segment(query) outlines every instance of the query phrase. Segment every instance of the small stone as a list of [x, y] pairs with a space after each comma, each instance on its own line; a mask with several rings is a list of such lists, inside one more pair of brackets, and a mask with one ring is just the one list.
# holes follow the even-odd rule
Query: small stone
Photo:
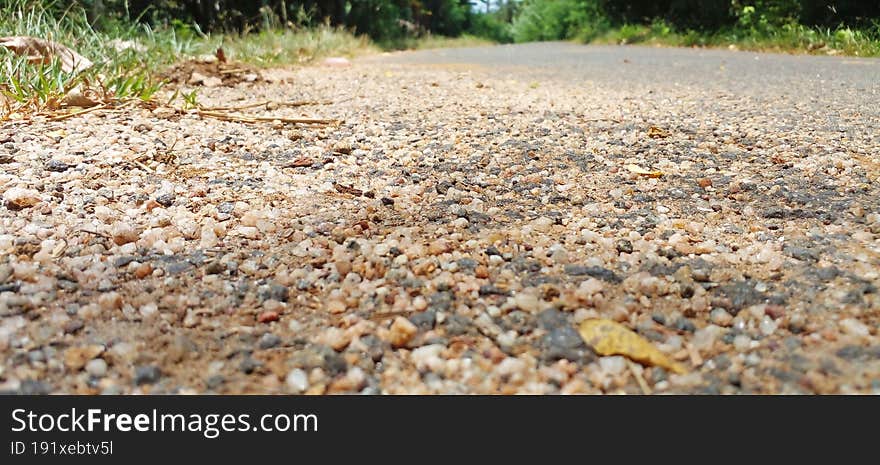
[[101, 308], [106, 311], [111, 311], [120, 310], [123, 305], [123, 299], [121, 295], [117, 292], [106, 292], [101, 295], [98, 299], [98, 303]]
[[541, 302], [539, 298], [533, 294], [525, 292], [519, 292], [514, 298], [514, 302], [518, 308], [522, 310], [530, 313], [534, 313], [539, 311]]
[[153, 384], [161, 378], [161, 372], [160, 368], [154, 365], [143, 365], [135, 367], [134, 380], [135, 385]]
[[259, 348], [264, 350], [276, 347], [281, 343], [281, 338], [275, 334], [269, 333], [265, 333], [260, 339], [258, 343]]
[[6, 190], [3, 197], [6, 207], [13, 210], [19, 210], [37, 205], [41, 200], [40, 193], [34, 190], [15, 187]]
[[351, 272], [352, 268], [352, 264], [347, 261], [338, 261], [334, 264], [338, 274], [342, 277], [346, 276], [347, 274]]
[[288, 373], [285, 379], [286, 385], [290, 388], [293, 393], [298, 394], [305, 392], [309, 387], [308, 374], [300, 368], [295, 368]]
[[771, 318], [775, 320], [781, 318], [785, 313], [785, 309], [782, 305], [768, 304], [765, 308], [765, 314]]
[[258, 299], [262, 302], [269, 300], [273, 300], [281, 302], [287, 302], [289, 295], [287, 287], [276, 283], [260, 286], [257, 292]]
[[212, 275], [221, 274], [225, 272], [226, 268], [223, 264], [218, 261], [212, 261], [206, 265], [205, 270], [205, 274]]
[[66, 334], [71, 334], [75, 333], [84, 327], [84, 322], [79, 319], [71, 319], [64, 324], [62, 328]]
[[91, 360], [95, 358], [105, 351], [104, 347], [100, 345], [87, 345], [89, 346], [71, 347], [64, 352], [64, 364], [66, 368], [72, 371], [79, 371]]
[[242, 361], [239, 366], [240, 371], [246, 374], [250, 374], [254, 372], [258, 368], [262, 365], [260, 362], [254, 359], [248, 355]]
[[96, 358], [88, 362], [85, 367], [86, 372], [92, 376], [96, 378], [101, 378], [105, 376], [107, 371], [108, 365], [104, 360], [100, 358]]
[[71, 168], [71, 165], [58, 160], [52, 159], [46, 165], [46, 170], [54, 172], [62, 172], [66, 171]]
[[327, 309], [330, 313], [335, 314], [346, 312], [347, 306], [343, 301], [336, 299], [333, 300], [330, 300], [327, 304]]
[[607, 374], [614, 376], [622, 374], [627, 368], [626, 358], [619, 356], [608, 356], [599, 358], [598, 361], [600, 368]]
[[129, 224], [122, 222], [115, 222], [110, 231], [113, 242], [117, 245], [122, 245], [137, 241], [140, 237], [140, 232]]
[[725, 310], [721, 308], [714, 308], [710, 313], [710, 321], [714, 324], [725, 327], [730, 325], [733, 321], [733, 317]]
[[621, 240], [616, 243], [616, 250], [620, 253], [633, 253], [633, 246], [630, 240]]
[[258, 322], [263, 323], [267, 323], [271, 322], [278, 321], [280, 317], [279, 313], [275, 311], [265, 311], [261, 313], [257, 317]]
[[444, 239], [439, 239], [434, 241], [429, 244], [428, 249], [429, 254], [434, 255], [438, 255], [451, 252], [453, 248], [451, 241]]
[[166, 208], [172, 206], [175, 200], [175, 195], [168, 193], [157, 196], [155, 200], [158, 204]]
[[773, 334], [776, 330], [778, 325], [772, 318], [768, 316], [764, 316], [760, 323], [759, 328], [761, 332], [764, 336], [769, 336]]
[[845, 319], [841, 319], [839, 323], [844, 332], [850, 335], [855, 336], [862, 337], [866, 337], [870, 335], [870, 331], [869, 327], [860, 321], [853, 318], [847, 318]]
[[703, 188], [711, 187], [713, 184], [712, 180], [708, 178], [702, 178], [698, 180], [698, 185]]
[[389, 329], [389, 341], [393, 347], [397, 348], [405, 346], [415, 335], [418, 331], [418, 328], [411, 322], [407, 319], [402, 317], [396, 317]]
[[142, 263], [136, 268], [134, 272], [134, 276], [139, 279], [142, 279], [150, 275], [153, 271], [153, 266], [149, 263]]

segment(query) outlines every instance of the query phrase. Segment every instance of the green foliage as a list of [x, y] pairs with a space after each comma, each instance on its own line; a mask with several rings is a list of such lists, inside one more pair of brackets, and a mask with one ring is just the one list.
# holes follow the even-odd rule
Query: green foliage
[[880, 54], [880, 2], [867, 2], [855, 0], [837, 0], [830, 9], [827, 2], [815, 0], [510, 0], [491, 13], [479, 15], [472, 23], [472, 31], [481, 36], [504, 42], [506, 24], [509, 38], [517, 42], [572, 39], [584, 42], [638, 43], [644, 42], [691, 46], [711, 46], [735, 44], [741, 48], [756, 49], [804, 50], [810, 52], [832, 51], [864, 56]]
[[511, 23], [511, 34], [515, 41], [519, 42], [567, 39], [575, 37], [587, 30], [596, 29], [597, 23], [605, 19], [600, 15], [596, 2], [591, 0], [558, 0], [554, 1], [536, 0], [526, 0]]

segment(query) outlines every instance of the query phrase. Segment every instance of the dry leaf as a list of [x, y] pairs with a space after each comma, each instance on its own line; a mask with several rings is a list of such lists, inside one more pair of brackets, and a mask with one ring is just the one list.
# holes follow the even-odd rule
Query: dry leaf
[[669, 132], [663, 129], [656, 126], [651, 126], [648, 131], [648, 136], [652, 138], [665, 138], [670, 136]]
[[313, 165], [314, 161], [310, 158], [302, 157], [295, 160], [289, 162], [283, 165], [284, 168], [301, 167], [307, 167]]
[[84, 70], [94, 65], [91, 61], [65, 46], [61, 44], [47, 40], [28, 36], [10, 36], [6, 37], [0, 37], [0, 46], [4, 47], [19, 55], [26, 55], [31, 62], [49, 63], [55, 56], [59, 58], [62, 70], [66, 72], [75, 72]]
[[597, 353], [602, 356], [617, 355], [622, 355], [646, 365], [659, 366], [679, 374], [686, 374], [686, 369], [681, 365], [673, 361], [645, 339], [623, 325], [608, 319], [590, 319], [582, 322], [579, 329], [579, 333], [585, 342]]
[[355, 196], [359, 196], [363, 195], [363, 191], [352, 187], [346, 186], [335, 182], [334, 187], [338, 192], [343, 193], [350, 194]]
[[72, 91], [66, 95], [63, 100], [64, 105], [71, 107], [91, 108], [101, 103], [87, 96], [82, 93], [76, 91]]
[[654, 178], [658, 178], [662, 176], [663, 172], [655, 170], [648, 170], [634, 164], [629, 164], [624, 167], [631, 172], [640, 175]]

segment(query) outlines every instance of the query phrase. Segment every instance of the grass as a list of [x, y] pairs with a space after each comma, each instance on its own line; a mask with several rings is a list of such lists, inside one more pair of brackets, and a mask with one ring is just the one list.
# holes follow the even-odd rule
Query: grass
[[789, 24], [775, 27], [759, 28], [731, 28], [715, 32], [687, 31], [682, 32], [676, 31], [661, 21], [656, 21], [650, 25], [624, 25], [620, 27], [606, 29], [600, 33], [577, 38], [582, 42], [624, 44], [645, 44], [670, 46], [733, 47], [742, 50], [869, 57], [880, 57], [880, 24], [871, 29], [857, 30], [848, 28], [826, 29], [812, 28], [798, 24]]
[[465, 34], [459, 37], [448, 37], [428, 34], [418, 38], [412, 38], [406, 39], [396, 45], [396, 48], [412, 50], [421, 50], [443, 48], [476, 47], [496, 44], [498, 42], [473, 35]]
[[[103, 102], [133, 99], [149, 101], [164, 84], [157, 76], [159, 71], [180, 60], [205, 54], [212, 54], [221, 46], [229, 59], [259, 66], [273, 66], [306, 62], [330, 55], [354, 55], [375, 50], [369, 39], [355, 36], [344, 30], [328, 27], [275, 29], [258, 33], [208, 35], [191, 26], [178, 23], [157, 30], [141, 24], [106, 21], [99, 30], [91, 26], [83, 9], [62, 6], [62, 2], [37, 2], [26, 0], [11, 0], [0, 4], [0, 36], [31, 36], [61, 43], [92, 61], [94, 66], [79, 73], [65, 72], [56, 58], [46, 63], [33, 63], [0, 46], [0, 116], [57, 109], [71, 91], [85, 92]], [[127, 43], [131, 48], [119, 47]]]

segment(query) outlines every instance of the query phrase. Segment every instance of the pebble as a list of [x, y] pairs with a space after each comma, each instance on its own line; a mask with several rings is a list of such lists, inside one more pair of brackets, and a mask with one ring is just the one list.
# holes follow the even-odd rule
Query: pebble
[[860, 337], [866, 337], [870, 335], [870, 331], [869, 327], [860, 321], [852, 318], [844, 318], [839, 323], [844, 332], [850, 335]]
[[85, 369], [87, 373], [96, 378], [101, 378], [105, 376], [107, 372], [108, 367], [107, 363], [102, 359], [98, 358], [90, 361], [86, 364]]
[[396, 317], [389, 329], [389, 341], [393, 347], [397, 348], [405, 346], [418, 332], [418, 328], [411, 322], [407, 319], [402, 317]]
[[285, 378], [285, 383], [293, 394], [300, 394], [305, 392], [309, 387], [309, 381], [307, 373], [303, 370], [299, 368], [295, 368], [288, 373]]
[[135, 385], [154, 384], [161, 378], [162, 373], [159, 367], [154, 365], [143, 365], [135, 367], [134, 376], [134, 381]]
[[269, 333], [265, 333], [260, 339], [258, 343], [258, 347], [264, 350], [273, 348], [277, 346], [281, 343], [281, 338], [275, 334]]
[[267, 323], [279, 320], [280, 316], [278, 312], [274, 311], [263, 311], [258, 316], [257, 321], [261, 323]]

